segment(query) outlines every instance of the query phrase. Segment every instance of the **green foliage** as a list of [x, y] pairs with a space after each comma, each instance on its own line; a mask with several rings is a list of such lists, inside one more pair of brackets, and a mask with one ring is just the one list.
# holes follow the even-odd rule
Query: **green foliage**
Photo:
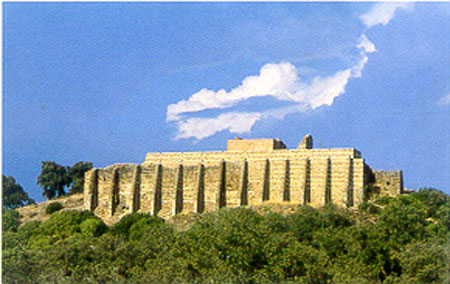
[[41, 172], [37, 179], [37, 184], [41, 187], [43, 191], [42, 195], [48, 199], [52, 199], [66, 194], [65, 188], [71, 186], [69, 190], [69, 194], [74, 194], [83, 192], [84, 182], [84, 173], [92, 168], [93, 164], [90, 162], [81, 161], [76, 163], [71, 167], [60, 165], [52, 161], [43, 161], [41, 167]]
[[112, 232], [117, 235], [121, 235], [126, 236], [127, 240], [130, 232], [130, 228], [136, 223], [142, 219], [144, 219], [152, 216], [148, 214], [136, 213], [132, 213], [127, 215], [126, 215], [119, 220], [112, 228]]
[[77, 233], [81, 233], [81, 223], [87, 219], [92, 218], [97, 218], [92, 212], [86, 211], [81, 211], [69, 210], [67, 211], [61, 211], [54, 214], [45, 222], [41, 226], [41, 234], [53, 237], [54, 238], [66, 238], [73, 235]]
[[65, 187], [69, 186], [72, 183], [72, 179], [69, 173], [68, 168], [58, 164], [52, 161], [45, 161], [41, 163], [41, 172], [37, 179], [37, 184], [41, 187], [43, 191], [42, 195], [48, 199], [52, 199], [60, 196], [65, 195]]
[[36, 235], [40, 234], [40, 230], [41, 222], [39, 221], [33, 221], [25, 223], [23, 226], [22, 225], [18, 231], [19, 236], [23, 239], [28, 239]]
[[2, 175], [2, 195], [3, 207], [8, 209], [12, 209], [31, 204], [35, 204], [35, 201], [29, 197], [27, 193], [23, 189], [20, 184], [16, 183], [15, 179], [13, 177]]
[[287, 216], [287, 219], [291, 226], [293, 234], [300, 241], [306, 240], [311, 241], [313, 237], [313, 233], [318, 230], [330, 227], [343, 227], [350, 226], [352, 223], [350, 216], [344, 210], [336, 208], [332, 206], [323, 208], [319, 210], [308, 206], [304, 206], [299, 208], [296, 212]]
[[164, 220], [158, 217], [154, 216], [147, 215], [139, 219], [139, 220], [132, 224], [128, 231], [129, 233], [129, 239], [132, 240], [139, 240], [143, 238], [150, 233], [151, 233], [155, 230], [159, 230], [162, 224], [164, 224]]
[[87, 236], [92, 237], [97, 237], [103, 234], [103, 233], [107, 231], [108, 227], [105, 225], [103, 221], [99, 219], [90, 218], [85, 220], [80, 224], [81, 233]]
[[433, 238], [426, 241], [419, 241], [408, 244], [397, 255], [402, 267], [402, 271], [401, 282], [406, 283], [450, 283], [450, 276], [449, 272], [450, 268], [450, 244], [441, 239]]
[[53, 203], [48, 204], [46, 208], [46, 212], [47, 214], [51, 214], [55, 212], [59, 211], [63, 209], [63, 205], [61, 203], [57, 202], [53, 202]]
[[377, 205], [372, 203], [366, 202], [362, 202], [358, 207], [359, 210], [363, 212], [366, 212], [370, 214], [379, 214], [380, 210], [380, 207]]
[[2, 208], [2, 230], [5, 231], [17, 231], [20, 225], [20, 214], [16, 211], [14, 210]]
[[90, 162], [88, 162], [81, 161], [76, 163], [71, 167], [69, 169], [69, 173], [72, 178], [73, 183], [70, 190], [69, 189], [69, 194], [83, 193], [84, 183], [84, 176], [85, 172], [93, 168], [93, 164]]
[[45, 223], [31, 222], [19, 228], [17, 223], [3, 233], [3, 283], [356, 283], [449, 283], [449, 232], [448, 221], [449, 200], [447, 195], [434, 189], [425, 189], [411, 194], [394, 198], [386, 198], [362, 205], [362, 211], [356, 212], [330, 207], [316, 209], [306, 206], [301, 207], [294, 213], [286, 216], [271, 212], [261, 215], [248, 208], [221, 209], [217, 212], [203, 214], [185, 231], [176, 231], [173, 226], [154, 216], [134, 213], [125, 216], [116, 224], [109, 228], [90, 212], [64, 211], [55, 213]]

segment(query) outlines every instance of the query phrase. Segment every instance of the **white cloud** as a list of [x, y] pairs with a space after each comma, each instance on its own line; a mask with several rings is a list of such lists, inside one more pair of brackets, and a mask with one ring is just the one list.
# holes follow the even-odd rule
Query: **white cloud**
[[204, 89], [194, 94], [187, 100], [182, 100], [175, 104], [169, 105], [167, 111], [167, 121], [172, 121], [180, 119], [180, 115], [184, 113], [196, 112], [208, 109], [218, 109], [230, 107], [235, 105], [239, 102], [254, 97], [258, 97], [271, 95], [281, 100], [289, 100], [288, 94], [295, 88], [295, 82], [297, 79], [297, 70], [291, 63], [281, 63], [279, 64], [266, 64], [260, 70], [260, 74], [256, 76], [249, 76], [242, 81], [241, 85], [228, 92], [222, 89], [216, 92]]
[[[350, 67], [339, 71], [329, 76], [317, 76], [308, 81], [298, 75], [301, 69], [288, 62], [266, 64], [262, 66], [258, 75], [249, 76], [242, 80], [241, 84], [228, 92], [223, 89], [215, 92], [204, 88], [187, 99], [168, 106], [167, 111], [166, 121], [174, 123], [177, 128], [177, 134], [175, 139], [190, 138], [202, 139], [213, 135], [218, 132], [226, 130], [232, 133], [240, 134], [250, 132], [254, 124], [261, 119], [269, 119], [282, 120], [288, 114], [303, 112], [323, 106], [331, 106], [335, 98], [345, 93], [345, 89], [350, 79], [361, 77], [364, 68], [368, 61], [368, 54], [376, 51], [375, 45], [368, 39], [366, 35], [362, 34], [356, 46], [359, 51], [359, 60]], [[267, 97], [271, 97], [275, 100], [292, 103], [287, 106], [270, 108], [259, 112], [240, 112], [228, 110], [214, 117], [192, 117], [194, 113], [206, 110], [218, 110], [231, 108], [248, 99], [258, 97]], [[370, 11], [360, 17], [368, 28], [379, 24], [386, 25], [393, 17], [397, 8], [410, 9], [413, 5], [409, 3], [380, 3], [374, 5]], [[442, 99], [445, 104], [450, 103], [450, 95]]]
[[340, 71], [333, 75], [329, 77], [318, 77], [314, 78], [311, 84], [305, 88], [304, 102], [310, 105], [312, 109], [325, 105], [329, 106], [333, 103], [334, 99], [345, 92], [345, 88], [351, 76], [351, 69], [345, 69], [347, 70]]
[[414, 7], [414, 3], [401, 2], [399, 3], [378, 3], [374, 5], [370, 11], [360, 17], [363, 23], [369, 28], [378, 25], [387, 25], [394, 16], [396, 9], [400, 8], [403, 9], [410, 10]]
[[365, 34], [362, 34], [360, 38], [360, 42], [357, 46], [357, 48], [362, 50], [366, 53], [371, 53], [376, 52], [376, 49], [374, 44], [369, 40]]
[[450, 92], [449, 94], [441, 98], [438, 102], [439, 104], [444, 105], [450, 105]]
[[[316, 76], [309, 82], [305, 82], [299, 77], [297, 68], [290, 63], [285, 62], [277, 64], [272, 63], [262, 66], [258, 75], [246, 77], [239, 86], [228, 92], [222, 89], [216, 92], [204, 88], [187, 99], [168, 106], [166, 121], [175, 122], [178, 132], [175, 139], [190, 138], [202, 139], [210, 136], [220, 131], [227, 130], [232, 133], [242, 133], [249, 132], [255, 123], [263, 118], [268, 118], [280, 120], [290, 113], [303, 112], [309, 109], [314, 109], [326, 105], [331, 106], [335, 98], [343, 94], [350, 78], [356, 78], [360, 77], [363, 69], [368, 60], [367, 53], [376, 52], [374, 44], [363, 34], [357, 46], [360, 51], [361, 58], [353, 67], [339, 71], [329, 76]], [[251, 98], [269, 96], [279, 101], [292, 102], [292, 106], [270, 109], [260, 112], [226, 112], [214, 117], [189, 117], [193, 113], [205, 110], [230, 108], [237, 105], [241, 102]]]
[[369, 40], [365, 34], [363, 34], [362, 36], [361, 34], [359, 45], [358, 43], [357, 47], [360, 51], [362, 58], [357, 65], [353, 66], [352, 71], [352, 75], [354, 78], [358, 78], [362, 76], [362, 69], [363, 71], [365, 65], [368, 61], [368, 57], [367, 54], [370, 53], [376, 52], [376, 49], [374, 44]]
[[175, 139], [188, 138], [192, 137], [200, 140], [201, 139], [211, 136], [220, 131], [227, 130], [231, 133], [235, 133], [239, 134], [249, 132], [254, 124], [261, 118], [261, 113], [225, 113], [213, 118], [191, 118], [178, 122], [178, 133]]

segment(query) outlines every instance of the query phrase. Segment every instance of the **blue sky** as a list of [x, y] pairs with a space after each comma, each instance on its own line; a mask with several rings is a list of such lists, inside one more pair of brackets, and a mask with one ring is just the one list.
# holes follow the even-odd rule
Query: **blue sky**
[[404, 171], [404, 186], [415, 189], [431, 185], [450, 194], [450, 138], [449, 3], [384, 4], [380, 3], [3, 3], [3, 173], [14, 177], [34, 199], [42, 201], [41, 190], [36, 184], [41, 161], [51, 160], [64, 165], [72, 165], [78, 161], [92, 161], [97, 168], [121, 162], [141, 163], [147, 152], [225, 150], [226, 140], [239, 136], [245, 138], [281, 138], [289, 148], [295, 148], [305, 134], [312, 133], [316, 147], [354, 147], [361, 151], [368, 164], [375, 169], [400, 169]]

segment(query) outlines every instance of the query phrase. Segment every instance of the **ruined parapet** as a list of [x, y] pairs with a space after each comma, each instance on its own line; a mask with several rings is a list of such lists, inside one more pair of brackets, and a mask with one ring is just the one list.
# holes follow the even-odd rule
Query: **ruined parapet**
[[140, 210], [140, 201], [141, 197], [140, 188], [140, 182], [141, 170], [139, 165], [133, 164], [116, 164], [102, 169], [93, 168], [85, 173], [84, 209], [92, 211], [98, 216], [105, 220], [106, 223], [114, 223], [123, 216], [130, 213]]
[[372, 170], [373, 178], [369, 186], [371, 194], [383, 196], [396, 196], [404, 192], [403, 185], [403, 176], [402, 171], [398, 170], [384, 171], [386, 170]]
[[313, 140], [311, 135], [309, 134], [307, 134], [302, 140], [299, 144], [297, 148], [298, 149], [312, 149], [313, 147]]
[[[365, 164], [360, 152], [353, 148], [337, 149], [303, 149], [287, 150], [281, 141], [274, 139], [260, 139], [256, 140], [234, 140], [241, 144], [230, 143], [227, 152], [148, 153], [143, 164], [119, 164], [100, 169], [93, 169], [85, 173], [84, 209], [90, 210], [109, 224], [116, 222], [124, 215], [133, 212], [149, 213], [166, 219], [178, 214], [191, 214], [215, 211], [223, 207], [232, 207], [270, 203], [298, 204], [319, 207], [329, 204], [347, 208], [357, 208], [367, 197], [366, 187], [379, 187], [394, 196], [402, 191], [401, 171], [373, 171]], [[305, 137], [305, 146], [312, 146], [312, 139]]]

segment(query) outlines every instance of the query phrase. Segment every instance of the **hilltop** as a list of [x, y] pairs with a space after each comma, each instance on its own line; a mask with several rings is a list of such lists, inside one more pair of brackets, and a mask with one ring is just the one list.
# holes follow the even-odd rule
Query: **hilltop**
[[53, 200], [45, 201], [40, 203], [29, 205], [22, 207], [16, 209], [19, 213], [21, 217], [21, 223], [23, 224], [27, 223], [31, 221], [39, 221], [44, 222], [49, 219], [51, 215], [46, 213], [46, 209], [48, 205], [54, 203], [58, 202], [62, 204], [63, 208], [62, 210], [83, 210], [83, 194], [73, 194], [75, 195], [63, 196]]
[[[48, 220], [51, 216], [51, 214], [46, 213], [46, 207], [50, 204], [59, 202], [63, 207], [63, 211], [74, 210], [83, 211], [83, 194], [76, 194], [68, 196], [63, 196], [56, 199], [43, 202], [22, 207], [16, 209], [20, 216], [21, 226], [29, 222], [35, 221], [44, 222]], [[270, 204], [247, 206], [247, 208], [251, 208], [260, 214], [265, 214], [269, 212], [274, 212], [286, 215], [295, 212], [300, 205], [288, 204], [283, 204]], [[180, 214], [168, 219], [167, 222], [174, 224], [177, 229], [183, 230], [188, 228], [201, 214], [190, 213], [192, 214]], [[104, 222], [108, 225], [113, 225], [112, 223]]]

